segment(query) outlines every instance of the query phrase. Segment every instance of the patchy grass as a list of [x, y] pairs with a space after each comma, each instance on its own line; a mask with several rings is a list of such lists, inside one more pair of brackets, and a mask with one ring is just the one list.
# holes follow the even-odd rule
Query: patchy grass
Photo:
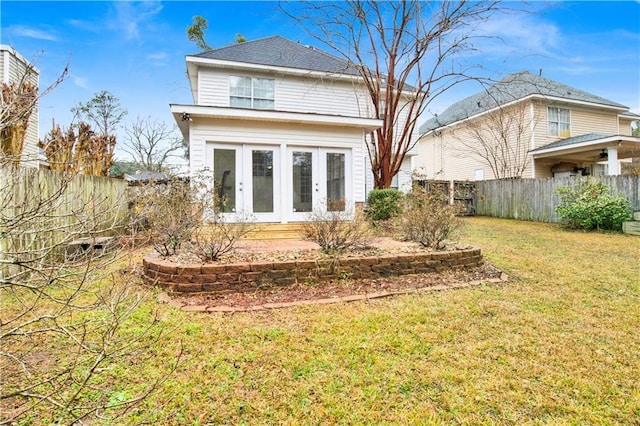
[[141, 321], [157, 308], [167, 329], [163, 339], [133, 365], [110, 372], [114, 397], [144, 388], [145, 378], [166, 369], [182, 346], [184, 353], [179, 369], [130, 415], [129, 422], [146, 421], [164, 424], [369, 424], [450, 424], [635, 424], [640, 416], [640, 238], [614, 234], [570, 232], [553, 225], [484, 218], [468, 218], [465, 241], [482, 247], [486, 258], [511, 276], [510, 283], [358, 303], [314, 306], [231, 315], [187, 313], [149, 301], [139, 317]]

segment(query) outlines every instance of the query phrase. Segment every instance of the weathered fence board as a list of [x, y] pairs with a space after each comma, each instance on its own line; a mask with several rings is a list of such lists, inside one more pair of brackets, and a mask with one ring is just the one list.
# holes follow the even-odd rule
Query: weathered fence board
[[54, 247], [58, 247], [74, 238], [90, 236], [100, 236], [117, 230], [127, 212], [126, 192], [127, 184], [123, 180], [83, 175], [72, 175], [59, 172], [29, 168], [0, 167], [0, 253], [13, 256], [29, 255], [46, 256]]
[[[488, 216], [546, 222], [559, 222], [559, 218], [554, 208], [560, 203], [560, 197], [557, 193], [558, 188], [564, 186], [575, 186], [580, 178], [568, 177], [564, 178], [524, 179], [476, 181], [476, 214]], [[640, 210], [640, 176], [604, 176], [602, 177], [590, 177], [590, 179], [599, 181], [608, 186], [613, 193], [617, 193], [628, 199], [635, 210]]]

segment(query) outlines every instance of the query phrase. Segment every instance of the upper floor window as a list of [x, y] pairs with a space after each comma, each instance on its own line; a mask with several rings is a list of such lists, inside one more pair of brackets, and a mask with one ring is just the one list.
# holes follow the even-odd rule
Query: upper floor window
[[230, 76], [230, 106], [234, 107], [260, 109], [274, 109], [274, 94], [275, 80], [271, 79], [234, 76]]
[[548, 107], [548, 132], [549, 136], [553, 136], [566, 137], [570, 136], [570, 111], [569, 109], [553, 107]]

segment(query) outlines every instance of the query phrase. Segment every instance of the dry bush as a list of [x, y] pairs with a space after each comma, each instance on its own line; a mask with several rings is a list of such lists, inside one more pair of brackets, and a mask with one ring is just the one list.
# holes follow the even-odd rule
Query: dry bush
[[254, 226], [252, 217], [244, 214], [236, 214], [233, 221], [226, 219], [219, 215], [214, 222], [201, 227], [194, 233], [194, 237], [192, 243], [191, 252], [204, 262], [218, 261], [221, 256], [233, 250], [236, 244], [240, 239], [253, 230]]
[[[370, 247], [373, 234], [368, 222], [364, 219], [360, 213], [355, 214], [349, 209], [343, 210], [336, 208], [330, 204], [315, 209], [308, 217], [308, 221], [304, 223], [302, 228], [305, 239], [312, 241], [318, 244], [324, 252], [330, 253], [335, 252], [339, 252], [348, 249], [356, 249]], [[341, 203], [342, 207], [346, 203]]]
[[399, 232], [405, 239], [419, 243], [425, 247], [440, 250], [445, 249], [447, 241], [455, 239], [463, 224], [462, 220], [456, 216], [456, 208], [447, 204], [430, 194], [426, 194], [419, 191], [414, 191], [406, 196], [404, 211], [401, 217], [397, 219], [396, 226]]
[[10, 83], [12, 84], [1, 83], [0, 88], [0, 115], [4, 124], [0, 127], [0, 159], [2, 163], [10, 163], [16, 166], [20, 163], [27, 131], [33, 110], [33, 106], [38, 98], [38, 89], [37, 84], [24, 80], [19, 83]]
[[202, 223], [202, 210], [195, 201], [195, 189], [186, 181], [178, 179], [173, 179], [166, 183], [159, 184], [151, 182], [136, 189], [135, 200], [133, 208], [134, 212], [134, 218], [132, 222], [135, 228], [143, 230], [149, 237], [155, 250], [162, 256], [170, 256], [176, 254], [183, 244], [191, 241], [194, 231]]
[[63, 131], [59, 125], [54, 125], [51, 131], [45, 135], [44, 140], [39, 142], [39, 146], [44, 152], [51, 170], [74, 172], [97, 176], [106, 176], [113, 163], [113, 158], [116, 141], [115, 136], [103, 134], [99, 135], [94, 132], [89, 124], [82, 122], [77, 125], [77, 136], [73, 126]]
[[97, 250], [89, 245], [83, 256], [66, 256], [68, 243], [81, 237], [94, 237], [116, 233], [123, 227], [121, 210], [124, 200], [112, 195], [97, 192], [91, 185], [73, 185], [72, 180], [80, 178], [67, 174], [0, 166], [0, 181], [3, 189], [0, 195], [0, 302], [0, 369], [3, 383], [0, 392], [0, 424], [34, 421], [34, 417], [41, 423], [78, 424], [86, 420], [101, 418], [113, 419], [126, 413], [127, 409], [145, 398], [166, 376], [162, 373], [148, 381], [148, 385], [130, 389], [127, 383], [113, 383], [110, 370], [131, 367], [159, 338], [161, 329], [157, 318], [152, 313], [143, 321], [138, 309], [147, 296], [114, 271], [114, 263], [122, 260], [125, 253], [116, 245], [109, 251]]

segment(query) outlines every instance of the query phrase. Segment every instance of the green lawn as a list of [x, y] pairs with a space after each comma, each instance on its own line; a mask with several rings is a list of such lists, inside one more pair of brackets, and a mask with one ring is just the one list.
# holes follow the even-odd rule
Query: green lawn
[[137, 317], [141, 322], [157, 307], [167, 331], [159, 344], [129, 367], [112, 370], [112, 379], [130, 394], [170, 366], [181, 344], [185, 352], [177, 370], [152, 396], [141, 404], [126, 422], [145, 421], [168, 424], [484, 424], [637, 424], [640, 418], [640, 238], [613, 234], [570, 232], [553, 225], [485, 218], [470, 218], [464, 240], [482, 248], [487, 259], [510, 275], [508, 283], [358, 303], [311, 306], [234, 315], [187, 313], [150, 301]]

